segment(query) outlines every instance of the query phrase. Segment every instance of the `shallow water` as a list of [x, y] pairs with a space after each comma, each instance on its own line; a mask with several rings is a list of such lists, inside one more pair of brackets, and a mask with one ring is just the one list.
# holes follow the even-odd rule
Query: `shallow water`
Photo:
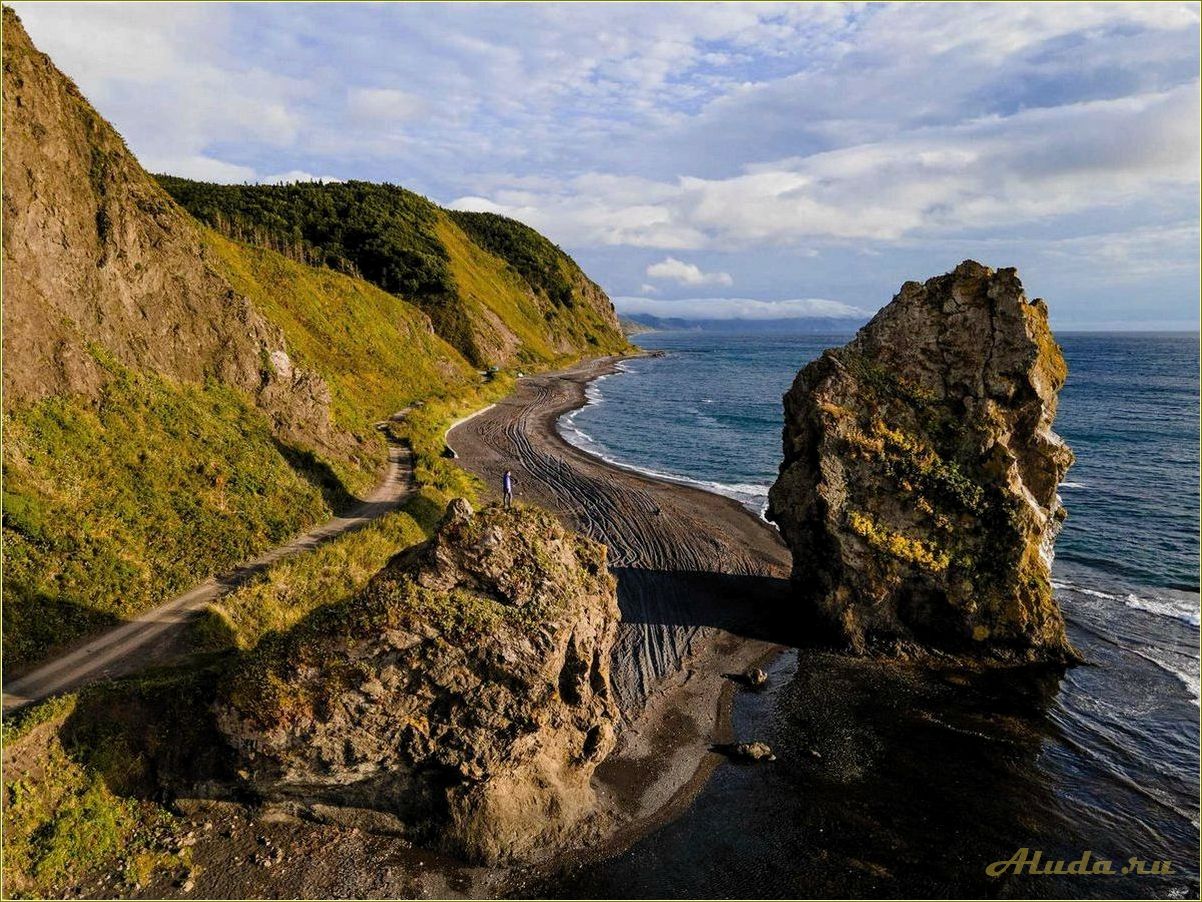
[[[1070, 372], [1056, 426], [1079, 456], [1061, 491], [1071, 514], [1057, 547], [1054, 581], [1074, 641], [1093, 666], [1074, 668], [1061, 678], [1029, 673], [975, 676], [922, 673], [803, 648], [774, 663], [770, 692], [741, 694], [734, 709], [736, 736], [772, 743], [779, 760], [761, 768], [722, 764], [685, 814], [609, 861], [586, 866], [544, 888], [547, 895], [640, 896], [815, 895], [1198, 896], [1198, 336], [1062, 335]], [[780, 396], [802, 364], [848, 336], [757, 336], [654, 332], [639, 339], [646, 346], [666, 349], [668, 357], [636, 360], [592, 390], [595, 403], [560, 422], [565, 435], [588, 449], [627, 465], [703, 484], [760, 510], [779, 458]], [[1122, 866], [1132, 857], [1172, 860], [1175, 873], [1164, 875], [986, 877], [984, 867], [1024, 846], [1069, 862], [1087, 849]]]

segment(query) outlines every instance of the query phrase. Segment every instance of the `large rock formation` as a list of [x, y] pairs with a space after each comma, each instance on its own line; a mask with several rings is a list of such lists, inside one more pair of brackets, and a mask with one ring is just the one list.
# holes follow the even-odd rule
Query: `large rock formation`
[[589, 777], [615, 741], [608, 664], [618, 617], [614, 580], [605, 567], [605, 547], [569, 532], [546, 512], [489, 510], [474, 514], [465, 501], [454, 501], [432, 541], [396, 556], [355, 600], [325, 609], [287, 636], [259, 648], [227, 681], [218, 704], [218, 723], [241, 757], [246, 779], [265, 800], [284, 810], [393, 830], [471, 860], [530, 858], [567, 841], [594, 803]]
[[993, 270], [968, 260], [951, 273], [922, 283], [910, 282], [844, 347], [828, 351], [801, 371], [785, 397], [784, 460], [770, 495], [770, 514], [793, 552], [795, 585], [855, 651], [911, 652], [926, 649], [1007, 661], [1075, 660], [1049, 580], [1053, 542], [1065, 514], [1056, 490], [1074, 456], [1052, 429], [1058, 392], [1067, 377], [1064, 359], [1050, 332], [1043, 300], [1027, 301], [1015, 269]]
[[95, 397], [110, 376], [98, 348], [123, 365], [193, 382], [213, 378], [248, 392], [272, 417], [282, 438], [306, 444], [343, 447], [347, 441], [330, 429], [328, 388], [317, 374], [289, 366], [287, 373], [265, 362], [287, 356], [283, 332], [268, 321], [214, 269], [198, 225], [143, 171], [120, 137], [54, 64], [34, 47], [14, 11], [4, 7], [3, 134], [3, 332], [5, 409], [50, 395], [75, 394]]

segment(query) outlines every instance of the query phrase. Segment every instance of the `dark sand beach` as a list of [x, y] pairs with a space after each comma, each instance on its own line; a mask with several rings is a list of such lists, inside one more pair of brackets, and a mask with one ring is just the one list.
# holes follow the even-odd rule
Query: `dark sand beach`
[[613, 371], [618, 358], [601, 358], [561, 372], [522, 378], [512, 396], [453, 428], [446, 438], [463, 466], [483, 479], [496, 496], [506, 468], [514, 474], [516, 503], [538, 505], [563, 517], [570, 526], [608, 545], [622, 616], [610, 674], [622, 715], [619, 745], [594, 778], [600, 803], [597, 826], [609, 853], [684, 808], [721, 756], [712, 746], [730, 741], [729, 710], [739, 674], [779, 653], [789, 632], [785, 613], [789, 555], [775, 530], [734, 500], [687, 486], [656, 480], [602, 461], [568, 444], [555, 427], [561, 415], [586, 403], [585, 388], [590, 380]]

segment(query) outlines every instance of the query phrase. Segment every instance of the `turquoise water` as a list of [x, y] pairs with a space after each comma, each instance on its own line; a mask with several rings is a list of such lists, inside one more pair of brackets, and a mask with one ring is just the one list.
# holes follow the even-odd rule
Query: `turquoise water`
[[[739, 695], [733, 716], [739, 737], [770, 739], [780, 761], [762, 770], [722, 764], [686, 814], [615, 858], [584, 868], [548, 891], [598, 896], [829, 895], [1167, 896], [1198, 895], [1199, 360], [1197, 335], [1061, 334], [1070, 372], [1056, 425], [1078, 456], [1061, 489], [1070, 516], [1057, 544], [1054, 583], [1074, 642], [1091, 663], [1052, 680], [1009, 674], [949, 686], [929, 675], [900, 680], [810, 649], [790, 653], [775, 662], [771, 692]], [[694, 483], [736, 498], [759, 514], [780, 459], [781, 396], [804, 363], [850, 337], [659, 331], [637, 337], [640, 344], [666, 356], [633, 360], [590, 389], [591, 404], [560, 421], [568, 440], [622, 465]], [[1089, 848], [1125, 861], [1130, 854], [1175, 861], [1175, 874], [1161, 877], [1046, 877], [1000, 883], [983, 878], [983, 865], [1024, 845], [1058, 852], [1069, 860]], [[832, 871], [822, 863], [862, 858], [869, 864]], [[811, 755], [834, 735], [843, 738], [820, 762]]]

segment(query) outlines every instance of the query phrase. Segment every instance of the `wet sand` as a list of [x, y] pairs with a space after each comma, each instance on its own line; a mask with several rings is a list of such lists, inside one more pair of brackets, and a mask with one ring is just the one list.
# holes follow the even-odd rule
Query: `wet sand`
[[790, 556], [775, 530], [734, 500], [683, 485], [656, 480], [600, 460], [568, 444], [556, 430], [557, 419], [586, 402], [585, 388], [591, 379], [614, 372], [619, 358], [602, 358], [565, 371], [522, 378], [512, 396], [451, 429], [446, 438], [462, 466], [481, 477], [498, 498], [503, 471], [513, 472], [516, 504], [538, 505], [561, 516], [571, 527], [608, 545], [622, 614], [610, 676], [621, 713], [619, 746], [599, 768], [595, 780], [599, 803], [596, 855], [611, 854], [686, 808], [721, 757], [711, 746], [730, 741], [729, 711], [737, 675], [782, 651]]

